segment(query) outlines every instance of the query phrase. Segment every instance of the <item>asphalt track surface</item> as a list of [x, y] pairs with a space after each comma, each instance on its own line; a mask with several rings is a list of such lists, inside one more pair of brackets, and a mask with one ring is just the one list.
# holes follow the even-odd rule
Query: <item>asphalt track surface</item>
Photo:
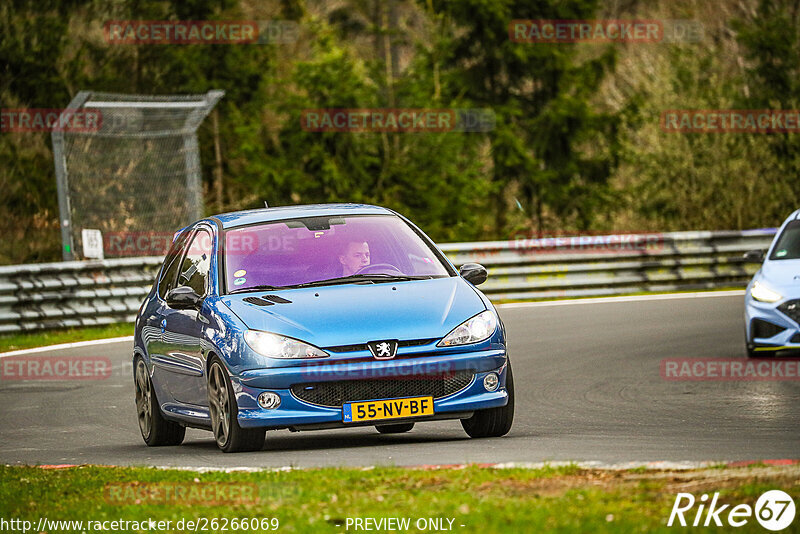
[[141, 439], [136, 420], [130, 364], [130, 342], [58, 350], [58, 355], [108, 355], [115, 366], [110, 379], [99, 381], [0, 381], [0, 464], [98, 464], [203, 467], [300, 467], [353, 465], [399, 465], [559, 461], [595, 461], [614, 464], [639, 461], [730, 461], [800, 457], [800, 381], [722, 381], [676, 382], [662, 379], [659, 366], [663, 358], [743, 358], [742, 295], [719, 294], [714, 296], [508, 307], [499, 310], [507, 328], [517, 390], [516, 418], [510, 434], [502, 438], [469, 440], [457, 420], [419, 424], [406, 435], [379, 435], [372, 427], [293, 433], [286, 430], [269, 432], [263, 450], [255, 453], [223, 454], [217, 449], [210, 432], [189, 429], [183, 446], [147, 448]]

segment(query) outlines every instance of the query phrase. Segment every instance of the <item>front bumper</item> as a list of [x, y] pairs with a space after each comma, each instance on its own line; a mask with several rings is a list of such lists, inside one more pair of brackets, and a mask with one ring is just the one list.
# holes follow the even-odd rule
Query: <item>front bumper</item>
[[[748, 292], [746, 299], [745, 311], [746, 336], [748, 345], [757, 352], [767, 352], [781, 350], [800, 350], [800, 325], [776, 308], [784, 301], [773, 303], [766, 303], [757, 301], [751, 297]], [[773, 335], [766, 337], [757, 337], [753, 327], [753, 320], [765, 321], [782, 329]]]
[[[387, 419], [364, 424], [388, 424], [417, 420], [432, 420], [467, 416], [476, 410], [504, 406], [508, 401], [508, 394], [505, 388], [507, 363], [505, 350], [486, 350], [475, 352], [369, 362], [369, 366], [365, 368], [365, 362], [335, 363], [317, 366], [276, 368], [246, 371], [232, 378], [238, 406], [238, 422], [241, 427], [262, 427], [274, 429], [289, 428], [296, 429], [358, 426], [359, 424], [343, 423], [342, 408], [316, 405], [297, 398], [291, 391], [291, 385], [308, 383], [360, 379], [391, 379], [397, 377], [411, 377], [415, 375], [470, 370], [475, 374], [472, 381], [462, 389], [452, 394], [434, 400], [434, 416], [411, 419]], [[269, 410], [261, 408], [257, 403], [257, 396], [264, 391], [272, 391], [280, 396], [282, 402], [278, 408]], [[500, 381], [499, 389], [491, 392], [485, 389], [483, 383], [484, 377], [491, 372], [499, 373]]]

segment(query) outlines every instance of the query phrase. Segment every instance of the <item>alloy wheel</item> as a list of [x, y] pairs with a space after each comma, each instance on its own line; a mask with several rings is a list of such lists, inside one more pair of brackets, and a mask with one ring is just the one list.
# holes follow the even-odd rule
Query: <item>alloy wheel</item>
[[141, 360], [137, 362], [135, 385], [136, 383], [135, 399], [137, 410], [139, 426], [142, 434], [145, 439], [149, 438], [151, 430], [152, 412], [152, 390], [148, 372], [145, 363]]
[[227, 444], [230, 432], [230, 398], [224, 372], [219, 363], [215, 362], [212, 365], [209, 376], [209, 406], [213, 433], [218, 446], [223, 447]]

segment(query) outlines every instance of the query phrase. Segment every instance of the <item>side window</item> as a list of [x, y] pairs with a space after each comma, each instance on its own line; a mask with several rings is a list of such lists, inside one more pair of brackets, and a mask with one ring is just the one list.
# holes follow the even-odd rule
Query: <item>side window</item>
[[187, 235], [182, 235], [175, 242], [168, 253], [164, 262], [163, 273], [159, 283], [158, 294], [164, 300], [168, 291], [175, 287], [175, 282], [178, 268], [180, 264], [180, 260], [184, 253], [187, 240]]
[[185, 285], [191, 287], [199, 295], [204, 297], [207, 293], [208, 281], [210, 268], [211, 250], [211, 244], [212, 236], [207, 230], [201, 229], [194, 236], [182, 263], [177, 283], [180, 286]]

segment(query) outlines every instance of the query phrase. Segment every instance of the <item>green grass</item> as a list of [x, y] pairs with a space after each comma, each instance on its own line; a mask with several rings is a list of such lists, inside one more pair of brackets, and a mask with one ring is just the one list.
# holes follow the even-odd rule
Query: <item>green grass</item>
[[[422, 470], [384, 467], [371, 469], [346, 468], [201, 474], [190, 471], [85, 466], [58, 470], [0, 466], [0, 517], [30, 520], [36, 525], [40, 517], [56, 520], [171, 520], [174, 533], [176, 521], [219, 518], [277, 518], [281, 524], [277, 532], [346, 532], [346, 518], [411, 517], [411, 532], [419, 532], [413, 523], [420, 518], [450, 518], [455, 532], [644, 532], [694, 529], [665, 526], [677, 492], [720, 492], [720, 503], [753, 505], [763, 491], [780, 488], [797, 497], [800, 487], [800, 466], [747, 469], [717, 469], [687, 472], [583, 470], [575, 466], [534, 469], [496, 469], [471, 466], [461, 469]], [[105, 485], [131, 482], [141, 491], [144, 483], [179, 484], [190, 490], [208, 487], [210, 482], [256, 485], [257, 502], [182, 505], [144, 502], [122, 503], [106, 500]], [[738, 532], [764, 531], [753, 518]]]
[[85, 327], [24, 333], [17, 333], [0, 335], [0, 353], [9, 351], [56, 344], [133, 335], [133, 323], [116, 323], [110, 325], [91, 327]]

